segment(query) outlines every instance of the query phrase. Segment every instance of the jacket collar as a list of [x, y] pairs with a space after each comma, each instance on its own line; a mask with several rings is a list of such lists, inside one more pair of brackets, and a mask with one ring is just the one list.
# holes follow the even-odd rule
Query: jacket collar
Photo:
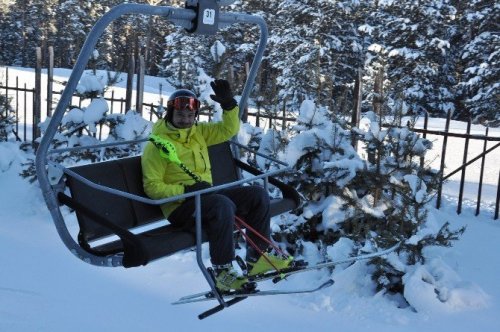
[[169, 137], [167, 138], [183, 143], [189, 143], [192, 137], [195, 133], [197, 128], [195, 123], [191, 128], [183, 129], [176, 128], [164, 119], [160, 119], [153, 127], [152, 133], [156, 135]]

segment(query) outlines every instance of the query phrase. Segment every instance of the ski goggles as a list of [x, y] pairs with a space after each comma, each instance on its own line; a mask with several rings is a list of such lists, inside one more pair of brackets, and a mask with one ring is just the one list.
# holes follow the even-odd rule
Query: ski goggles
[[174, 110], [185, 110], [187, 107], [190, 110], [195, 112], [199, 111], [200, 105], [200, 104], [199, 100], [193, 97], [189, 97], [179, 96], [181, 97], [176, 97], [175, 99], [168, 102], [169, 104], [173, 106]]

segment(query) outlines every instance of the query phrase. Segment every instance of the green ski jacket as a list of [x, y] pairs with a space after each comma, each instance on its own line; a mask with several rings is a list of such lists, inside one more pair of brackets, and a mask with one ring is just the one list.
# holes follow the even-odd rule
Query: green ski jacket
[[[187, 168], [200, 177], [202, 181], [212, 184], [211, 167], [207, 147], [226, 141], [238, 133], [240, 125], [239, 114], [239, 108], [235, 106], [232, 110], [224, 111], [221, 122], [202, 123], [196, 124], [188, 129], [178, 129], [167, 123], [165, 119], [158, 120], [153, 127], [152, 134], [156, 135], [171, 142], [175, 147], [179, 159]], [[144, 191], [151, 199], [159, 199], [184, 194], [184, 186], [195, 184], [194, 179], [181, 169], [179, 165], [164, 158], [160, 155], [160, 151], [152, 142], [148, 142], [144, 149], [141, 159]], [[166, 219], [183, 201], [177, 201], [164, 204], [160, 207]]]

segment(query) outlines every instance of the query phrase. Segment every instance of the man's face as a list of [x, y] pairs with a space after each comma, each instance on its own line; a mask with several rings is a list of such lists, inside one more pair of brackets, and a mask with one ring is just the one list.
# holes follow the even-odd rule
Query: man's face
[[195, 121], [196, 117], [196, 112], [187, 107], [188, 108], [182, 109], [174, 109], [172, 119], [172, 123], [176, 128], [185, 129], [192, 127]]

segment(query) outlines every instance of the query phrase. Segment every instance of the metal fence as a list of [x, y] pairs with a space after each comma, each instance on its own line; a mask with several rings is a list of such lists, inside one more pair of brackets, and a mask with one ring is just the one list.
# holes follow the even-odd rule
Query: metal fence
[[[3, 85], [0, 81], [0, 93], [5, 95], [6, 99], [11, 101], [10, 104], [15, 113], [15, 118], [16, 120], [14, 132], [16, 136], [17, 140], [25, 142], [35, 137], [35, 133], [30, 133], [27, 131], [32, 130], [32, 126], [28, 127], [28, 123], [27, 119], [32, 116], [32, 111], [28, 109], [27, 105], [35, 103], [35, 97], [36, 93], [34, 88], [28, 88], [26, 84], [20, 85], [18, 76], [16, 78], [16, 82], [14, 86]], [[6, 71], [7, 78], [8, 80], [8, 71]]]
[[[495, 151], [500, 151], [500, 137], [489, 135], [487, 126], [483, 135], [471, 134], [471, 120], [467, 124], [466, 134], [450, 132], [451, 111], [447, 117], [443, 130], [433, 130], [428, 128], [428, 115], [425, 116], [423, 127], [411, 129], [421, 134], [425, 138], [431, 136], [442, 136], [442, 146], [439, 163], [439, 168], [441, 179], [437, 194], [436, 207], [440, 209], [443, 192], [443, 187], [452, 176], [460, 174], [458, 193], [457, 214], [461, 214], [464, 197], [464, 188], [466, 183], [474, 180], [478, 181], [477, 195], [474, 199], [476, 206], [476, 216], [480, 213], [483, 200], [483, 185], [485, 173], [498, 175], [498, 182], [496, 186], [496, 198], [494, 210], [494, 219], [499, 219], [500, 185], [500, 165], [493, 158], [489, 161], [488, 157]], [[12, 100], [11, 105], [18, 121], [15, 126], [15, 134], [20, 142], [33, 142], [40, 134], [38, 126], [43, 118], [51, 115], [52, 108], [62, 92], [55, 92], [48, 87], [46, 96], [42, 96], [41, 89], [41, 81], [35, 84], [35, 88], [28, 87], [24, 84], [19, 84], [19, 77], [15, 77], [15, 85], [3, 84], [0, 80], [0, 92]], [[295, 122], [295, 118], [288, 115], [284, 106], [279, 114], [262, 114], [259, 109], [250, 112], [246, 110], [244, 117], [259, 127], [265, 126], [286, 129], [287, 125]], [[447, 143], [450, 138], [463, 140], [463, 158], [461, 166], [446, 174], [446, 161], [448, 156]], [[125, 113], [131, 103], [130, 99], [115, 96], [115, 91], [110, 91], [104, 97], [108, 104], [110, 113]], [[156, 103], [141, 103], [140, 112], [144, 118], [154, 121], [159, 117], [158, 109], [162, 108], [163, 102]], [[476, 162], [480, 163], [480, 173], [478, 179], [472, 179], [467, 174], [468, 167]], [[469, 157], [469, 147], [471, 141], [482, 142], [482, 151], [473, 151], [476, 155]], [[201, 109], [200, 114], [209, 120], [214, 116], [211, 108]], [[72, 105], [82, 107], [83, 99], [78, 96], [73, 96]], [[42, 118], [41, 109], [41, 101], [46, 101], [46, 113]], [[8, 68], [5, 72], [6, 82], [10, 82]], [[41, 80], [41, 75], [37, 74], [35, 80]], [[420, 159], [422, 165], [428, 161]], [[131, 94], [127, 92], [127, 96], [131, 99]], [[49, 76], [48, 85], [52, 82]], [[31, 104], [33, 109], [27, 109]], [[453, 151], [454, 155], [459, 151]]]
[[[500, 191], [500, 165], [497, 158], [486, 159], [492, 156], [495, 151], [498, 153], [500, 145], [500, 136], [489, 136], [489, 127], [485, 127], [485, 134], [471, 134], [472, 121], [470, 118], [466, 125], [466, 133], [455, 133], [450, 131], [450, 125], [452, 112], [448, 112], [447, 115], [444, 130], [432, 130], [428, 128], [428, 114], [425, 115], [423, 128], [413, 128], [412, 130], [421, 134], [425, 138], [432, 135], [442, 137], [442, 144], [439, 164], [440, 178], [436, 201], [436, 208], [440, 209], [443, 192], [443, 187], [455, 174], [460, 174], [458, 193], [457, 210], [457, 214], [461, 214], [463, 205], [465, 184], [473, 180], [471, 176], [466, 176], [468, 167], [477, 162], [480, 163], [478, 178], [474, 179], [478, 181], [477, 190], [477, 194], [475, 198], [475, 216], [480, 214], [483, 195], [483, 185], [485, 174], [494, 175], [498, 175], [498, 181], [496, 187], [496, 196], [494, 212], [494, 219], [499, 219]], [[447, 156], [449, 159], [448, 140], [452, 137], [463, 141], [463, 151], [451, 151], [452, 154], [462, 153], [462, 161], [459, 167], [449, 172], [445, 172]], [[470, 141], [482, 142], [481, 151], [470, 151]], [[427, 161], [422, 158], [420, 162], [422, 166]], [[468, 156], [472, 153], [472, 157]]]

